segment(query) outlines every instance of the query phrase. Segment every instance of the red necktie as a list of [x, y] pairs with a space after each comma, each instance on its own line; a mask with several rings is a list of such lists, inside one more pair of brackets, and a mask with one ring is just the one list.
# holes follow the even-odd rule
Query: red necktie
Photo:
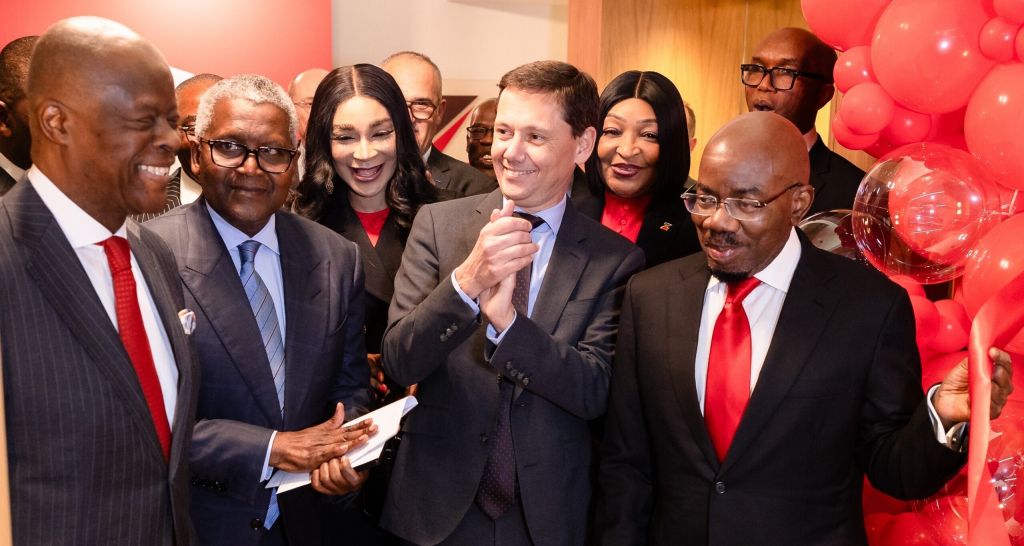
[[751, 361], [751, 337], [749, 323], [742, 304], [746, 296], [761, 282], [757, 278], [751, 277], [737, 283], [729, 283], [725, 304], [715, 323], [710, 348], [705, 393], [705, 421], [710, 437], [720, 461], [724, 460], [749, 398]]
[[127, 239], [117, 236], [113, 236], [100, 243], [104, 249], [112, 275], [119, 335], [137, 374], [141, 388], [146, 400], [165, 459], [169, 457], [171, 435], [164, 405], [164, 400], [143, 321], [137, 296], [135, 280], [131, 268], [130, 249]]

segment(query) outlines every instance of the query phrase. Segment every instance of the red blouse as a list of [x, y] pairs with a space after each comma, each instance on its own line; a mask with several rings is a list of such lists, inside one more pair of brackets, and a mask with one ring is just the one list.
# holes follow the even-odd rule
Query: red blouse
[[372, 212], [367, 212], [355, 211], [355, 212], [368, 236], [372, 245], [376, 246], [381, 232], [390, 212], [390, 207], [378, 211]]
[[642, 225], [644, 214], [652, 196], [649, 194], [634, 198], [622, 198], [611, 192], [605, 191], [605, 202], [601, 220], [603, 225], [635, 243]]

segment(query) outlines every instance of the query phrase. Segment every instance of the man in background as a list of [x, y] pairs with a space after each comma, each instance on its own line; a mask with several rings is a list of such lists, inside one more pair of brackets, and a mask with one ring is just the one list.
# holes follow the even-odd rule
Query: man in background
[[815, 189], [814, 200], [807, 215], [838, 209], [851, 209], [864, 172], [850, 162], [827, 147], [814, 128], [817, 112], [828, 105], [834, 94], [833, 69], [837, 59], [836, 52], [807, 30], [796, 28], [783, 28], [770, 33], [755, 49], [749, 64], [741, 65], [741, 80], [745, 87], [745, 97], [748, 111], [768, 111], [777, 113], [792, 122], [802, 134], [809, 153], [810, 169], [810, 184]]
[[31, 165], [31, 137], [29, 123], [29, 105], [26, 95], [26, 87], [32, 50], [39, 36], [27, 36], [13, 40], [0, 51], [0, 197], [8, 192]]
[[289, 85], [287, 92], [295, 107], [298, 118], [298, 139], [304, 143], [306, 130], [314, 95], [320, 83], [329, 72], [320, 68], [311, 68], [298, 74]]
[[14, 544], [193, 545], [190, 520], [188, 452], [194, 423], [198, 376], [189, 336], [195, 331], [191, 312], [186, 308], [171, 253], [159, 238], [126, 217], [162, 208], [178, 141], [174, 128], [178, 118], [172, 76], [163, 56], [154, 46], [121, 24], [94, 17], [79, 17], [58, 22], [41, 36], [33, 52], [27, 86], [33, 167], [0, 202], [0, 311]]
[[393, 54], [382, 62], [381, 67], [394, 77], [406, 100], [420, 152], [434, 185], [447, 193], [447, 197], [461, 197], [491, 192], [497, 184], [472, 167], [442, 152], [433, 145], [433, 139], [440, 128], [446, 108], [446, 102], [442, 94], [442, 78], [438, 66], [428, 57], [420, 53], [406, 51]]
[[495, 188], [497, 183], [491, 155], [491, 146], [493, 142], [494, 123], [497, 107], [497, 98], [491, 98], [477, 104], [473, 109], [468, 117], [467, 136], [467, 153], [469, 164], [491, 179], [495, 181]]
[[[361, 443], [372, 430], [367, 425], [342, 430], [342, 422], [367, 411], [369, 379], [363, 335], [362, 270], [356, 246], [327, 228], [280, 209], [288, 193], [295, 168], [297, 118], [291, 101], [278, 85], [261, 76], [241, 75], [218, 82], [203, 95], [195, 122], [197, 145], [192, 148], [191, 166], [203, 188], [203, 198], [146, 224], [165, 240], [175, 255], [188, 306], [195, 311], [197, 331], [194, 337], [203, 378], [191, 452], [193, 517], [202, 544], [318, 546], [324, 540], [321, 495], [343, 495], [358, 489], [366, 475], [354, 472], [344, 455], [350, 445]], [[280, 495], [264, 486], [275, 470], [312, 473], [313, 484]]]

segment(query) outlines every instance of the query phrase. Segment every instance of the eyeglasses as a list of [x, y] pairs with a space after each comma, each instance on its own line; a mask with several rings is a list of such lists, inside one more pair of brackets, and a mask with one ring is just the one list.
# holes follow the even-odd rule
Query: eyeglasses
[[293, 101], [294, 106], [297, 108], [301, 108], [307, 110], [311, 109], [313, 102], [312, 100], [304, 100], [302, 101]]
[[194, 123], [192, 124], [183, 125], [178, 127], [177, 130], [182, 133], [187, 137], [195, 137], [195, 129], [196, 127]]
[[749, 87], [758, 87], [762, 82], [766, 75], [768, 76], [772, 87], [777, 90], [783, 91], [792, 89], [798, 76], [828, 82], [830, 79], [819, 74], [780, 67], [776, 67], [769, 69], [761, 65], [755, 64], [740, 64], [741, 80], [743, 84]]
[[427, 120], [432, 117], [437, 107], [432, 101], [425, 100], [406, 101], [407, 106], [412, 117], [417, 120]]
[[279, 174], [287, 171], [294, 157], [298, 152], [292, 149], [264, 146], [253, 149], [232, 141], [222, 140], [211, 140], [200, 138], [201, 142], [208, 144], [213, 162], [220, 167], [229, 168], [236, 168], [244, 164], [248, 157], [253, 154], [256, 158], [257, 166], [263, 171], [273, 174]]
[[700, 194], [690, 191], [685, 192], [680, 196], [683, 200], [686, 208], [690, 213], [702, 216], [711, 216], [716, 212], [720, 205], [724, 205], [727, 213], [733, 218], [740, 221], [753, 221], [759, 219], [765, 207], [785, 194], [792, 189], [807, 185], [798, 181], [777, 194], [763, 201], [754, 199], [738, 198], [730, 198], [720, 199], [712, 195]]
[[467, 127], [468, 136], [473, 140], [482, 140], [489, 134], [493, 134], [494, 130], [493, 126], [477, 125], [471, 125]]

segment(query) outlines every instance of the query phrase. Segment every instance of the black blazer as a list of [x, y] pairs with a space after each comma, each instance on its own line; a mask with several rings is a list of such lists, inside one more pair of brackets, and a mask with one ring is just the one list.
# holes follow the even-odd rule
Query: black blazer
[[801, 237], [802, 253], [782, 309], [764, 365], [725, 461], [720, 464], [709, 438], [696, 395], [694, 364], [704, 296], [710, 276], [703, 253], [674, 261], [636, 275], [628, 285], [622, 311], [600, 475], [606, 495], [606, 528], [602, 543], [611, 546], [680, 544], [746, 545], [751, 544], [849, 545], [866, 544], [861, 508], [861, 490], [865, 473], [877, 489], [900, 498], [919, 498], [932, 494], [959, 470], [965, 458], [936, 442], [923, 399], [912, 309], [906, 292], [873, 269], [818, 249]]
[[[695, 226], [679, 195], [685, 190], [685, 184], [680, 182], [677, 188], [664, 198], [654, 198], [648, 205], [636, 243], [645, 253], [647, 268], [681, 257], [692, 254], [701, 250]], [[571, 201], [580, 213], [593, 219], [600, 223], [606, 196], [593, 194], [587, 185], [586, 178], [581, 171], [577, 171], [572, 188]]]
[[169, 463], [165, 461], [137, 375], [119, 336], [74, 251], [53, 216], [25, 177], [0, 201], [0, 319], [14, 544], [182, 545], [195, 543], [189, 516], [189, 481], [188, 454], [196, 405], [198, 371], [189, 340], [177, 315], [185, 307], [171, 252], [157, 236], [130, 220], [127, 225], [129, 243], [149, 288], [172, 349], [179, 375]]
[[442, 200], [489, 193], [497, 188], [497, 182], [475, 168], [444, 153], [432, 146], [426, 166], [433, 178], [434, 183], [439, 190]]
[[394, 290], [394, 279], [400, 265], [404, 246], [404, 241], [391, 214], [386, 220], [376, 246], [371, 243], [367, 234], [356, 214], [345, 199], [338, 199], [332, 196], [328, 200], [319, 222], [357, 245], [362, 261], [365, 279], [365, 305], [366, 345], [368, 353], [380, 353], [383, 336], [387, 323], [387, 314]]
[[846, 159], [829, 149], [819, 136], [816, 142], [809, 151], [810, 171], [810, 182], [815, 190], [815, 197], [807, 216], [820, 212], [842, 209], [852, 209], [857, 190], [865, 173]]
[[[369, 375], [363, 342], [361, 265], [356, 246], [316, 223], [287, 212], [276, 212], [276, 230], [280, 245], [286, 321], [285, 336], [286, 367], [285, 402], [283, 418], [259, 330], [233, 262], [208, 213], [204, 198], [145, 223], [173, 249], [188, 304], [196, 313], [197, 327], [194, 339], [203, 375], [190, 460], [195, 477], [192, 490], [192, 516], [203, 544], [256, 545], [261, 537], [251, 529], [251, 521], [264, 519], [271, 494], [259, 480], [272, 430], [297, 431], [320, 423], [329, 417], [338, 401], [344, 402], [348, 419], [368, 410]], [[283, 528], [291, 544], [321, 544], [318, 495], [306, 487], [278, 496]]]
[[472, 505], [484, 468], [499, 399], [498, 373], [515, 382], [520, 393], [510, 415], [516, 450], [517, 477], [527, 526], [536, 545], [579, 546], [583, 541], [590, 487], [591, 442], [588, 421], [604, 413], [620, 297], [625, 280], [642, 266], [643, 254], [629, 242], [580, 214], [568, 203], [532, 316], [519, 316], [496, 348], [486, 343], [485, 326], [457, 294], [449, 277], [468, 255], [493, 209], [501, 207], [501, 193], [483, 195], [424, 206], [416, 217], [396, 281], [389, 328], [384, 338], [383, 355], [385, 371], [403, 385], [419, 383], [419, 404], [403, 425], [403, 437], [382, 518], [382, 527], [415, 544], [436, 544], [452, 533]]

